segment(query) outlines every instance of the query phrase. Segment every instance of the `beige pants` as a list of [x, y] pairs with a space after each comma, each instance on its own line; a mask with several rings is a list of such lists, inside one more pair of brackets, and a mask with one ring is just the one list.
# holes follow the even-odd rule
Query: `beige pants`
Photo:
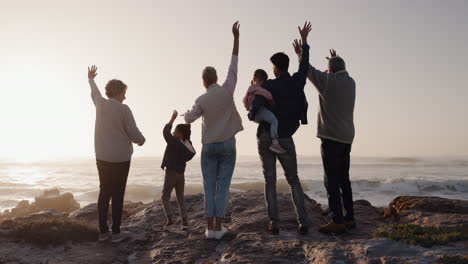
[[185, 178], [183, 173], [178, 173], [174, 170], [166, 169], [164, 184], [161, 198], [166, 216], [168, 220], [172, 221], [173, 217], [170, 201], [172, 191], [175, 187], [177, 201], [180, 213], [181, 218], [186, 221], [187, 217], [184, 198], [184, 192]]

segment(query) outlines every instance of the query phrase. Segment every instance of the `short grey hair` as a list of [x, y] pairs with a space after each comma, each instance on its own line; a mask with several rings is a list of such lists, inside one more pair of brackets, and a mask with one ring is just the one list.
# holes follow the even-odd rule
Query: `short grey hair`
[[338, 56], [336, 56], [329, 59], [329, 68], [334, 72], [336, 72], [347, 69], [346, 68], [345, 61], [340, 57]]
[[215, 68], [211, 66], [206, 66], [208, 67], [205, 67], [202, 73], [202, 77], [205, 82], [205, 83], [210, 84], [216, 83], [218, 78], [217, 73]]

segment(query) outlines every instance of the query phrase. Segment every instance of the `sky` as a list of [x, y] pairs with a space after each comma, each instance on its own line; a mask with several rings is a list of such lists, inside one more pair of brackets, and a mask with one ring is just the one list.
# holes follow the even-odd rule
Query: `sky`
[[[356, 137], [353, 146], [353, 156], [468, 156], [468, 88], [464, 80], [468, 74], [466, 43], [468, 39], [468, 2], [463, 0], [439, 1], [428, 0], [400, 1], [359, 0], [355, 1], [246, 1], [242, 0], [232, 1], [156, 1], [152, 0], [118, 1], [0, 0], [0, 85], [1, 89], [0, 118], [1, 123], [0, 158], [15, 160], [37, 160], [62, 158], [93, 157], [93, 140], [95, 113], [87, 80], [87, 65], [98, 65], [97, 85], [103, 90], [108, 79], [119, 78], [129, 86], [125, 103], [131, 107], [139, 127], [148, 141], [143, 147], [135, 147], [135, 156], [161, 156], [165, 146], [161, 130], [175, 108], [180, 112], [190, 109], [195, 99], [205, 91], [201, 78], [202, 69], [209, 65], [217, 68], [220, 80], [225, 78], [232, 49], [231, 24], [239, 19], [241, 28], [238, 83], [235, 98], [245, 129], [236, 137], [239, 155], [256, 155], [256, 124], [248, 121], [241, 102], [255, 69], [263, 68], [273, 77], [272, 67], [269, 58], [274, 52], [283, 51], [291, 57], [290, 71], [296, 71], [298, 62], [290, 43], [299, 36], [296, 26], [312, 21], [313, 29], [309, 37], [312, 65], [325, 70], [328, 48], [334, 48], [346, 60], [348, 71], [357, 82], [357, 96], [355, 112]], [[309, 125], [301, 127], [294, 137], [299, 155], [320, 155], [320, 140], [315, 137], [318, 95], [309, 81], [305, 88], [309, 103]], [[192, 138], [197, 149], [201, 148], [201, 119], [192, 128]]]

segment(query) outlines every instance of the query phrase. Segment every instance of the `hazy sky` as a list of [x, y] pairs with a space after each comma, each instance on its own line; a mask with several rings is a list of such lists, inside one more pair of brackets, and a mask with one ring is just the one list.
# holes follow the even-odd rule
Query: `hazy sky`
[[[60, 0], [24, 1], [1, 1], [0, 18], [0, 80], [2, 101], [0, 105], [1, 121], [0, 157], [12, 159], [35, 159], [93, 157], [93, 136], [95, 112], [87, 81], [87, 66], [95, 63], [99, 68], [96, 80], [102, 91], [108, 79], [119, 78], [128, 84], [127, 100], [148, 143], [143, 148], [135, 147], [135, 155], [161, 155], [165, 144], [161, 132], [173, 109], [184, 111], [191, 107], [196, 97], [204, 93], [200, 71], [209, 64], [216, 67], [222, 80], [225, 76], [232, 48], [231, 24], [238, 19], [241, 24], [241, 39], [238, 83], [235, 98], [246, 129], [237, 136], [239, 154], [256, 154], [255, 124], [248, 121], [241, 102], [254, 70], [262, 67], [273, 76], [269, 57], [276, 51], [285, 51], [291, 58], [291, 71], [297, 70], [297, 61], [290, 42], [298, 36], [297, 26], [307, 20], [312, 22], [313, 30], [309, 38], [311, 49], [311, 64], [325, 70], [327, 50], [334, 47], [346, 61], [348, 70], [357, 82], [357, 99], [355, 112], [356, 138], [353, 147], [353, 156], [427, 156], [468, 155], [468, 89], [465, 79], [468, 75], [466, 44], [468, 40], [468, 1], [439, 1], [311, 1], [177, 1], [64, 1]], [[319, 155], [319, 141], [316, 137], [317, 94], [309, 81], [305, 89], [310, 105], [309, 115], [310, 125], [301, 127], [295, 138], [299, 155]], [[200, 122], [193, 126], [193, 142], [200, 149]]]

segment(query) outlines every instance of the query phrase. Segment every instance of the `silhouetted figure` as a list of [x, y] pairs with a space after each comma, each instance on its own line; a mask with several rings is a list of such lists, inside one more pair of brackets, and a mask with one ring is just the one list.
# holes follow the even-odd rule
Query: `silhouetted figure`
[[122, 81], [114, 79], [109, 81], [105, 88], [108, 99], [103, 98], [94, 80], [97, 74], [97, 70], [96, 66], [92, 66], [88, 71], [88, 77], [91, 90], [91, 96], [96, 108], [95, 135], [95, 150], [96, 160], [100, 183], [100, 189], [98, 203], [99, 229], [100, 231], [99, 241], [108, 240], [111, 236], [107, 222], [108, 209], [110, 200], [112, 199], [112, 242], [120, 242], [126, 239], [129, 235], [125, 232], [121, 232], [120, 228], [124, 197], [127, 179], [129, 171], [131, 158], [133, 151], [132, 142], [142, 146], [145, 142], [145, 138], [139, 130], [136, 124], [132, 113], [129, 107], [122, 103], [125, 99], [127, 87]]
[[214, 238], [220, 239], [228, 232], [222, 225], [226, 214], [229, 196], [229, 189], [236, 161], [236, 144], [235, 135], [239, 132], [243, 130], [242, 121], [236, 107], [233, 96], [236, 87], [239, 45], [239, 25], [237, 21], [233, 26], [232, 30], [234, 37], [234, 45], [228, 75], [224, 83], [221, 85], [217, 84], [218, 78], [216, 71], [213, 67], [207, 67], [203, 70], [202, 77], [206, 93], [199, 97], [196, 101], [192, 109], [185, 114], [185, 122], [190, 123], [201, 117], [203, 118], [202, 131], [202, 143], [201, 164], [204, 181], [205, 201], [205, 215], [207, 219], [207, 224], [206, 237], [210, 239]]
[[[356, 92], [356, 88], [355, 81], [351, 78], [346, 70], [345, 63], [343, 59], [337, 55], [335, 50], [330, 50], [331, 56], [328, 60], [328, 72], [322, 72], [318, 70], [311, 65], [309, 67], [308, 78], [316, 88], [319, 94], [319, 99], [320, 109], [318, 115], [318, 123], [317, 136], [322, 140], [321, 149], [322, 160], [325, 174], [324, 181], [328, 196], [328, 200], [331, 220], [326, 224], [320, 227], [319, 232], [340, 234], [346, 231], [346, 228], [350, 229], [355, 227], [352, 191], [349, 174], [350, 164], [350, 153], [355, 134], [353, 118]], [[296, 54], [300, 55], [301, 51], [299, 43], [295, 43]], [[343, 208], [345, 212], [343, 216]]]
[[171, 193], [174, 188], [182, 222], [182, 230], [186, 230], [188, 225], [188, 221], [184, 198], [185, 178], [185, 174], [186, 162], [190, 161], [195, 156], [195, 151], [190, 140], [191, 132], [190, 124], [181, 124], [177, 125], [172, 135], [171, 130], [174, 122], [178, 114], [175, 109], [168, 124], [166, 124], [163, 131], [163, 135], [167, 144], [162, 163], [161, 168], [165, 169], [165, 175], [163, 188], [161, 198], [167, 220], [166, 226], [169, 226], [173, 224], [173, 215], [170, 203]]
[[[300, 64], [298, 71], [291, 76], [288, 71], [289, 65], [289, 59], [287, 55], [283, 53], [276, 53], [270, 59], [274, 67], [275, 79], [267, 81], [264, 87], [272, 94], [275, 104], [269, 108], [275, 115], [278, 120], [278, 129], [279, 143], [287, 152], [283, 154], [277, 154], [269, 149], [271, 142], [269, 125], [265, 122], [260, 123], [257, 133], [258, 141], [258, 150], [262, 163], [265, 181], [265, 196], [270, 222], [268, 227], [268, 231], [274, 234], [278, 234], [280, 221], [278, 212], [276, 186], [277, 175], [276, 170], [276, 160], [278, 159], [284, 170], [285, 176], [290, 188], [299, 223], [298, 232], [305, 235], [308, 231], [308, 224], [307, 215], [304, 202], [304, 193], [298, 175], [296, 151], [293, 136], [299, 127], [301, 122], [306, 123], [307, 104], [304, 92], [309, 65], [308, 58], [308, 52], [307, 37], [311, 29], [310, 23], [305, 23], [303, 28], [299, 30], [303, 43], [303, 59]], [[256, 95], [249, 113], [249, 117], [252, 121], [260, 107], [267, 105], [265, 101], [265, 97]]]

